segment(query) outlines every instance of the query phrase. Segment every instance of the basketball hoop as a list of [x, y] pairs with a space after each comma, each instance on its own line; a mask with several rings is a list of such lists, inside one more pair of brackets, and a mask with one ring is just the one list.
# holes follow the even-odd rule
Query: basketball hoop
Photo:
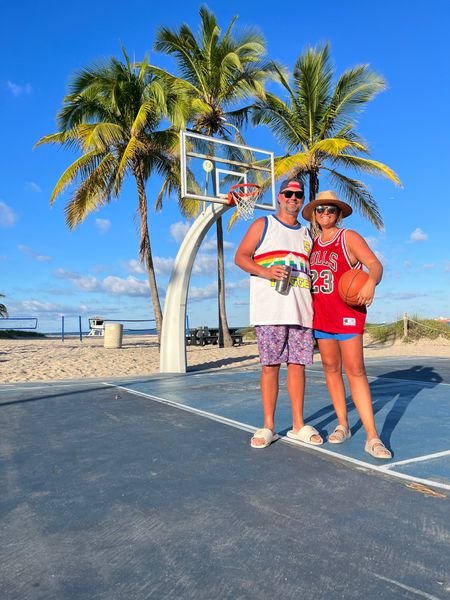
[[238, 217], [244, 220], [250, 220], [253, 216], [256, 202], [261, 192], [261, 188], [257, 184], [251, 183], [241, 183], [243, 184], [238, 184], [231, 187], [228, 196], [228, 204], [232, 205], [236, 205], [237, 209]]

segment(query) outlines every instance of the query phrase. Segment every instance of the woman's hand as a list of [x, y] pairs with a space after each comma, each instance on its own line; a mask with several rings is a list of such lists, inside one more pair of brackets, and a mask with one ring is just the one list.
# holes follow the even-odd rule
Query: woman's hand
[[376, 284], [371, 280], [369, 279], [363, 286], [360, 291], [358, 295], [357, 300], [358, 304], [361, 305], [370, 306], [373, 300], [375, 292], [375, 288]]

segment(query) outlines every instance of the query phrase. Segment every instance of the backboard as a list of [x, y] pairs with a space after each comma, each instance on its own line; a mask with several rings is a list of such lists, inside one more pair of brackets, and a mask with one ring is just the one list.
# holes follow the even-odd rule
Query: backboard
[[257, 209], [276, 210], [276, 201], [274, 171], [274, 158], [273, 153], [260, 149], [235, 143], [221, 138], [216, 138], [181, 130], [180, 137], [181, 197], [224, 204], [228, 204], [228, 196], [230, 189], [233, 185], [244, 183], [254, 183], [261, 187], [261, 192], [255, 205]]

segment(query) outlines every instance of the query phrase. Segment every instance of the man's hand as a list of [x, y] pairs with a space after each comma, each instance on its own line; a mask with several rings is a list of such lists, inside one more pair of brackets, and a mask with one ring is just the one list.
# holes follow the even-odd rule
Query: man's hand
[[288, 276], [288, 272], [284, 266], [282, 265], [273, 265], [267, 268], [266, 267], [266, 272], [263, 276], [267, 279], [283, 280], [284, 279]]

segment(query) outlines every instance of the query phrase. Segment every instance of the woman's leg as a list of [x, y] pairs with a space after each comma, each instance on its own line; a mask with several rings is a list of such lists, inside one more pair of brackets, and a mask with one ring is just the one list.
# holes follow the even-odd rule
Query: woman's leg
[[350, 339], [339, 342], [344, 368], [350, 387], [352, 398], [367, 434], [367, 439], [372, 439], [378, 436], [375, 425], [373, 412], [371, 395], [364, 364], [362, 339], [362, 335], [358, 335]]
[[[367, 441], [370, 441], [379, 438], [376, 428], [374, 418], [370, 389], [365, 369], [363, 352], [362, 335], [359, 335], [351, 339], [339, 342], [345, 371], [348, 379], [353, 400], [360, 417], [363, 425], [366, 431]], [[391, 452], [386, 449], [381, 441], [375, 441], [372, 448], [375, 453], [368, 451], [377, 458], [391, 458]]]
[[330, 339], [317, 339], [321, 356], [323, 368], [328, 389], [338, 420], [339, 424], [348, 429], [348, 421], [346, 403], [345, 388], [342, 373], [342, 362], [339, 344], [336, 340]]

